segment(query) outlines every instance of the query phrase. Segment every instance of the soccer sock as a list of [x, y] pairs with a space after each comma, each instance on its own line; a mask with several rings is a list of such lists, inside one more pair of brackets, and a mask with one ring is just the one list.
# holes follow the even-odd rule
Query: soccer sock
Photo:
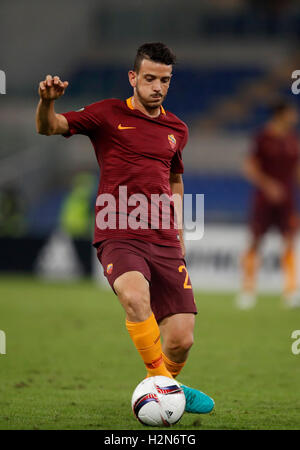
[[172, 361], [163, 353], [163, 358], [165, 365], [167, 369], [174, 378], [180, 373], [185, 364], [185, 362], [179, 363]]
[[160, 331], [156, 320], [153, 313], [149, 318], [142, 322], [130, 322], [126, 319], [126, 327], [135, 346], [143, 360], [147, 370], [148, 376], [153, 376], [160, 375], [172, 378], [172, 376], [166, 367], [163, 359], [161, 342], [160, 337]]
[[287, 295], [288, 294], [296, 290], [297, 286], [296, 275], [296, 257], [294, 249], [290, 247], [284, 253], [281, 260], [282, 267], [284, 274], [284, 291]]
[[258, 261], [257, 254], [255, 250], [248, 250], [242, 259], [243, 281], [243, 290], [250, 292], [252, 292], [255, 290], [255, 286], [256, 276], [258, 265]]

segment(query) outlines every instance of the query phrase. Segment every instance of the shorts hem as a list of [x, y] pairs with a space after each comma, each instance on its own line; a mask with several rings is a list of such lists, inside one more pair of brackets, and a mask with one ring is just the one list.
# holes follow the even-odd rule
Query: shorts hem
[[168, 317], [178, 314], [192, 314], [197, 315], [198, 313], [198, 311], [192, 310], [194, 311], [189, 310], [185, 310], [185, 311], [180, 310], [180, 311], [165, 313], [167, 314], [163, 314], [160, 316], [156, 316], [155, 313], [154, 313], [156, 320], [158, 323], [162, 320]]
[[133, 271], [140, 272], [145, 278], [149, 283], [150, 286], [151, 281], [150, 277], [146, 276], [142, 271], [137, 269], [138, 268], [127, 269], [123, 271], [117, 272], [109, 281], [109, 278], [104, 274], [108, 281], [112, 289], [116, 296], [117, 294], [114, 289], [113, 285], [115, 281], [117, 278], [125, 273]]

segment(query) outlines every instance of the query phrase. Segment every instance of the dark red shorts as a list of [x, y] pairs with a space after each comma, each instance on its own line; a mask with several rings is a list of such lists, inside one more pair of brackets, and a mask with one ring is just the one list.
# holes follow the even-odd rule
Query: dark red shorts
[[255, 236], [260, 237], [266, 233], [271, 227], [275, 227], [283, 234], [295, 232], [298, 226], [298, 216], [294, 205], [292, 201], [286, 201], [279, 205], [275, 205], [259, 197], [254, 199], [251, 212], [250, 221], [250, 228]]
[[104, 270], [104, 274], [113, 290], [113, 282], [122, 274], [129, 271], [140, 271], [149, 282], [150, 288], [151, 308], [158, 322], [164, 318], [171, 315], [181, 313], [198, 313], [194, 299], [193, 291], [186, 267], [185, 261], [181, 253], [181, 249], [177, 247], [164, 246], [134, 239], [128, 239], [118, 240], [111, 239], [101, 242], [97, 250], [97, 256]]

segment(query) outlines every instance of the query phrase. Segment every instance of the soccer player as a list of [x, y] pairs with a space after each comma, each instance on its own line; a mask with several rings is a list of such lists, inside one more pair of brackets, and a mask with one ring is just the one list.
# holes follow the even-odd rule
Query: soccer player
[[273, 226], [277, 228], [282, 236], [284, 247], [281, 261], [284, 278], [283, 298], [287, 306], [294, 307], [300, 306], [300, 300], [296, 276], [296, 260], [294, 240], [298, 221], [297, 217], [295, 193], [299, 174], [299, 150], [298, 139], [294, 130], [298, 120], [297, 111], [293, 105], [281, 101], [273, 107], [271, 118], [255, 138], [253, 149], [246, 159], [244, 166], [245, 177], [255, 186], [250, 219], [251, 242], [242, 260], [243, 282], [243, 288], [237, 299], [237, 306], [244, 309], [254, 306], [256, 302], [255, 285], [256, 277], [259, 265], [258, 252], [261, 241], [266, 232]]
[[[184, 258], [184, 242], [182, 229], [175, 226], [175, 216], [176, 206], [174, 202], [169, 202], [170, 227], [161, 226], [166, 214], [165, 205], [152, 197], [179, 195], [182, 203], [183, 191], [182, 174], [184, 170], [182, 159], [182, 152], [188, 138], [188, 130], [186, 124], [173, 114], [165, 110], [162, 105], [170, 84], [175, 57], [168, 47], [161, 43], [146, 43], [138, 49], [133, 68], [127, 75], [134, 94], [126, 100], [108, 99], [94, 103], [78, 110], [60, 114], [55, 113], [54, 102], [65, 93], [68, 82], [62, 82], [59, 77], [49, 75], [39, 85], [40, 100], [36, 115], [37, 132], [47, 135], [60, 134], [67, 137], [77, 134], [87, 135], [92, 142], [101, 172], [96, 208], [96, 218], [94, 242], [99, 260], [110, 285], [117, 296], [126, 313], [126, 326], [130, 336], [146, 367], [147, 376], [161, 375], [175, 378], [185, 365], [192, 343], [196, 309], [193, 293]], [[207, 413], [213, 409], [214, 403], [210, 397], [198, 390], [182, 385], [186, 398], [186, 412]], [[140, 226], [130, 223], [138, 199], [148, 201], [149, 207], [140, 209]], [[107, 224], [102, 223], [106, 212], [108, 217]], [[150, 212], [151, 218], [145, 216], [145, 212]], [[124, 198], [124, 190], [130, 199]]]

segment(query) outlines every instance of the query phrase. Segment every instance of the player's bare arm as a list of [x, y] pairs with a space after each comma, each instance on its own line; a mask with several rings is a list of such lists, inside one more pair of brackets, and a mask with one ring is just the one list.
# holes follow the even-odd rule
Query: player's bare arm
[[64, 94], [68, 85], [67, 81], [62, 82], [58, 76], [47, 75], [46, 79], [40, 82], [39, 87], [39, 93], [40, 99], [36, 113], [36, 128], [38, 133], [49, 136], [51, 135], [68, 133], [69, 128], [67, 120], [63, 115], [55, 113], [54, 102]]
[[[179, 194], [181, 198], [181, 205], [177, 205], [177, 209], [175, 204], [176, 215], [182, 219], [182, 203], [184, 191], [184, 187], [183, 183], [182, 176], [181, 174], [173, 173], [171, 171], [169, 180], [170, 182], [170, 189], [171, 187], [172, 194]], [[183, 231], [183, 227], [178, 229], [178, 232], [180, 240], [183, 256], [184, 258], [185, 256], [185, 248]]]
[[243, 168], [243, 172], [246, 178], [257, 187], [262, 190], [269, 200], [275, 203], [279, 203], [284, 200], [285, 196], [285, 190], [283, 186], [277, 181], [265, 174], [262, 170], [255, 156], [251, 155], [245, 160]]

